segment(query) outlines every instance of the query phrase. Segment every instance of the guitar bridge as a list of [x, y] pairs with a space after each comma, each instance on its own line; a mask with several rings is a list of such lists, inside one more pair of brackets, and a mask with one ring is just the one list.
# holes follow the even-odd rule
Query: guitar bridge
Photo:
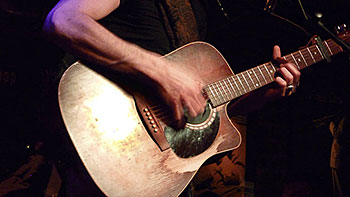
[[136, 104], [143, 121], [144, 125], [153, 139], [160, 149], [162, 151], [164, 151], [170, 148], [170, 146], [168, 143], [167, 139], [165, 138], [164, 131], [162, 128], [160, 123], [155, 115], [152, 111], [147, 103], [146, 99], [143, 96], [139, 95], [135, 95]]

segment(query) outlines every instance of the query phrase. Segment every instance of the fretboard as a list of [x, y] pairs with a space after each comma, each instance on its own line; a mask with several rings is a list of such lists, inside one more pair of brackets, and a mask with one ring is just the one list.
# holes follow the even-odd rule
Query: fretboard
[[[245, 94], [268, 84], [274, 81], [275, 71], [276, 73], [276, 67], [271, 63], [273, 62], [268, 62], [243, 72], [215, 82], [205, 86], [204, 90], [214, 107], [221, 105]], [[317, 45], [313, 45], [282, 57], [289, 62], [294, 63], [296, 67], [300, 70], [312, 65], [325, 59], [318, 46]], [[331, 56], [339, 53], [343, 51], [341, 47], [336, 43], [332, 40], [327, 40], [323, 42], [328, 52]]]

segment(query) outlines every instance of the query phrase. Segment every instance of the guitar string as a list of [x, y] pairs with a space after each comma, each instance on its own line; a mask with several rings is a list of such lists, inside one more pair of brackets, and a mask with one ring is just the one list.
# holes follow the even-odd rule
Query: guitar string
[[[250, 75], [251, 79], [249, 82], [254, 82], [253, 78], [261, 82], [263, 78], [268, 74], [258, 73], [253, 70], [259, 69], [261, 66], [272, 63], [270, 62], [264, 64], [260, 65], [248, 70], [226, 78], [222, 80], [214, 82], [205, 86], [204, 86], [203, 90], [207, 93], [208, 96], [214, 99], [218, 100], [217, 96], [218, 97], [222, 97], [221, 101], [223, 99], [226, 103], [225, 93], [228, 100], [233, 99], [238, 97], [243, 94], [236, 91], [233, 87], [231, 80], [236, 83], [238, 82], [238, 74], [244, 75], [245, 72], [249, 76], [249, 72], [253, 72], [256, 76]], [[158, 119], [165, 121], [169, 123], [173, 123], [176, 122], [172, 120], [168, 110], [167, 111], [160, 105], [154, 105], [149, 107]], [[305, 60], [304, 67], [300, 68], [303, 69], [315, 63], [310, 64], [307, 62], [312, 62], [312, 57], [313, 55], [306, 52], [306, 48], [300, 50], [300, 54], [295, 52], [294, 52], [283, 57], [290, 59], [288, 61], [297, 63], [295, 59], [293, 59], [292, 55], [298, 58], [298, 56], [303, 57]], [[323, 41], [328, 44], [330, 52], [336, 54], [343, 51], [341, 47], [338, 44], [331, 40]], [[209, 93], [207, 89], [215, 89], [217, 90], [221, 88], [225, 92], [220, 95], [214, 95]], [[317, 51], [316, 46], [317, 45], [313, 45], [308, 47], [313, 52]], [[241, 91], [243, 90], [237, 85], [234, 86]], [[226, 81], [230, 84], [231, 88], [228, 87], [225, 81]], [[344, 41], [350, 40], [348, 37]], [[321, 55], [321, 60], [325, 59]], [[267, 82], [266, 84], [270, 83], [272, 82]], [[216, 86], [212, 85], [216, 83]], [[255, 88], [257, 87], [253, 86], [255, 90]], [[302, 53], [308, 54], [306, 55]], [[216, 91], [217, 93], [220, 91]], [[224, 85], [223, 87], [222, 82]], [[318, 54], [313, 54], [316, 55]]]
[[[300, 55], [299, 52], [294, 52], [283, 57], [289, 57], [291, 61], [289, 62], [294, 62], [298, 65], [297, 61], [293, 60], [292, 59], [291, 55], [296, 56], [300, 56], [304, 58], [307, 60], [305, 65], [306, 67], [311, 65], [312, 63], [311, 64], [307, 63], [308, 61], [312, 60], [311, 53], [310, 55], [308, 54], [306, 55], [302, 53], [307, 51], [305, 50], [307, 49], [303, 49], [299, 50], [301, 53]], [[342, 48], [333, 41], [331, 40], [326, 40], [328, 41], [324, 41], [324, 43], [329, 45], [330, 49], [330, 52], [337, 50], [337, 48], [339, 48], [339, 52], [342, 51]], [[311, 51], [315, 51], [316, 49], [316, 45], [313, 45], [308, 47]], [[349, 36], [342, 40], [344, 40], [346, 41], [350, 39]], [[233, 82], [237, 82], [237, 79], [233, 76], [232, 76], [233, 78], [231, 79], [236, 80]], [[250, 71], [256, 69], [257, 67], [252, 68], [254, 69], [247, 70]], [[258, 75], [261, 76], [261, 74], [254, 72]], [[242, 73], [246, 73], [247, 71], [242, 72]], [[227, 78], [223, 80], [227, 80], [229, 78]], [[213, 86], [214, 89], [218, 89], [216, 88]], [[219, 88], [223, 86], [219, 86], [218, 84]], [[266, 63], [264, 64], [268, 64], [270, 63]], [[257, 79], [261, 80], [260, 78]], [[250, 88], [249, 86], [246, 87]], [[217, 82], [213, 82], [216, 83], [218, 83]], [[250, 80], [253, 81], [255, 80]], [[234, 76], [237, 76], [238, 74], [237, 75]], [[230, 81], [229, 79], [228, 81]], [[221, 81], [217, 81], [219, 82]]]
[[[231, 89], [221, 85], [220, 82], [224, 81], [225, 84], [225, 80], [229, 82], [230, 84], [230, 78], [232, 78], [233, 82], [238, 82], [237, 77], [239, 77], [238, 74], [237, 75], [226, 78], [220, 81], [214, 82], [217, 87], [213, 86], [215, 85], [210, 86], [211, 84], [207, 85], [204, 89], [208, 88], [211, 89], [217, 90], [222, 88], [227, 97], [227, 95], [232, 94], [231, 92], [232, 92], [237, 95], [237, 91], [231, 88]], [[294, 52], [288, 55], [284, 56], [285, 57], [290, 59], [289, 63], [290, 62], [295, 62], [293, 63], [300, 65], [297, 61], [293, 59], [292, 55], [297, 57], [300, 56], [305, 59], [305, 63], [303, 68], [305, 68], [313, 64], [313, 63], [309, 64], [309, 63], [312, 59], [312, 54], [305, 55], [303, 52], [305, 53], [307, 49], [306, 48], [300, 50], [300, 54], [296, 52]], [[337, 50], [336, 53], [338, 53], [342, 51], [341, 47], [331, 40], [326, 40], [328, 41], [324, 41], [324, 43], [329, 45], [330, 49], [329, 48], [330, 52]], [[222, 100], [226, 101], [227, 99], [224, 98], [225, 96], [224, 94], [220, 95], [216, 94], [218, 95], [209, 94], [209, 92], [206, 92], [213, 97], [217, 100]], [[263, 76], [259, 73], [257, 73], [253, 70], [260, 66], [257, 66], [247, 71], [240, 73], [244, 78], [244, 73], [251, 71], [255, 74], [264, 77], [267, 77], [263, 75]], [[313, 52], [317, 49], [316, 45], [313, 45], [308, 47]], [[258, 82], [262, 81], [262, 78], [253, 78], [260, 80]], [[251, 88], [252, 86], [251, 86], [247, 83], [247, 88]], [[348, 40], [348, 36], [343, 40]], [[249, 80], [249, 82], [254, 82], [254, 80]], [[236, 86], [236, 87], [242, 91], [240, 87]], [[238, 98], [234, 96], [234, 97], [230, 96], [230, 98]], [[325, 58], [321, 57], [321, 61]], [[335, 48], [339, 48], [339, 52], [337, 49]], [[242, 84], [242, 87], [246, 86]], [[251, 77], [252, 76], [247, 74], [247, 75]], [[255, 90], [256, 86], [253, 86], [254, 87]], [[217, 97], [221, 97], [222, 98], [217, 98]], [[215, 92], [219, 92], [221, 91], [217, 91]], [[318, 54], [313, 54], [316, 55]], [[269, 63], [264, 63], [267, 64]]]
[[[218, 101], [218, 103], [223, 103], [219, 100], [226, 102], [230, 100], [238, 97], [250, 91], [243, 91], [245, 88], [254, 90], [263, 86], [261, 85], [264, 78], [269, 78], [267, 76], [275, 73], [269, 73], [265, 68], [266, 72], [262, 76], [260, 72], [256, 72], [256, 69], [260, 69], [263, 65], [271, 65], [271, 61], [243, 72], [212, 83], [204, 86], [203, 91], [207, 94], [209, 98]], [[300, 54], [295, 52], [282, 57], [288, 59], [289, 62], [293, 62], [298, 65], [298, 63], [292, 56], [298, 57], [299, 55], [305, 59], [305, 63], [303, 69], [325, 58], [321, 57], [320, 60], [310, 64], [307, 62], [313, 62], [317, 53], [317, 49], [316, 45], [312, 45], [308, 47], [300, 50]], [[328, 44], [330, 52], [334, 51], [335, 54], [343, 51], [341, 47], [336, 43], [332, 40], [327, 40], [323, 43]], [[155, 109], [162, 106], [157, 105], [152, 107], [152, 111], [160, 116], [167, 113], [160, 109]], [[239, 77], [244, 77], [246, 85], [240, 81]], [[315, 54], [310, 54], [305, 50], [309, 49]], [[244, 74], [248, 75], [251, 79], [245, 79], [244, 75]], [[346, 37], [342, 40], [348, 41], [350, 38]], [[226, 81], [230, 84], [231, 88], [227, 86]], [[257, 87], [255, 82], [256, 82], [261, 83]], [[217, 94], [211, 93], [211, 91], [216, 93]], [[248, 73], [252, 72], [254, 75]], [[254, 77], [255, 74], [258, 77]], [[240, 83], [242, 85], [236, 85]], [[267, 83], [263, 84], [266, 85]]]
[[[158, 119], [169, 124], [170, 124], [177, 122], [173, 120], [171, 114], [170, 116], [169, 110], [163, 109], [165, 108], [161, 105], [151, 105], [153, 106], [148, 106], [148, 107], [157, 118]], [[158, 109], [156, 110], [154, 112], [154, 109]]]
[[[214, 95], [209, 93], [210, 92], [206, 91], [208, 95], [210, 95], [216, 100], [223, 100], [226, 102], [230, 100], [238, 97], [244, 94], [250, 92], [243, 90], [246, 88], [250, 90], [253, 90], [257, 88], [255, 84], [255, 80], [243, 80], [237, 79], [241, 76], [244, 77], [244, 73], [245, 73], [249, 76], [248, 72], [250, 72], [254, 73], [259, 76], [261, 77], [259, 78], [252, 76], [249, 77], [256, 79], [256, 82], [261, 83], [261, 81], [269, 75], [271, 75], [270, 73], [266, 71], [267, 75], [261, 75], [260, 73], [256, 73], [254, 70], [258, 69], [258, 67], [262, 67], [264, 64], [258, 66], [238, 74], [231, 76], [219, 81], [214, 82], [205, 86], [204, 90], [208, 88], [213, 90], [218, 93], [222, 92], [217, 90], [223, 90], [224, 94], [223, 93]], [[225, 85], [225, 80], [229, 82], [232, 86], [236, 87], [239, 91], [238, 93], [234, 88], [228, 88], [219, 83], [224, 83]], [[229, 92], [233, 92], [236, 96], [232, 97], [231, 95], [229, 100], [225, 99], [225, 94], [227, 95], [232, 94]], [[271, 62], [267, 62], [269, 63], [264, 63], [267, 64], [271, 64]], [[232, 82], [236, 84], [234, 86]], [[245, 83], [241, 82], [243, 81], [247, 83]], [[242, 85], [237, 85], [237, 84], [241, 84]], [[260, 85], [258, 88], [261, 87]]]

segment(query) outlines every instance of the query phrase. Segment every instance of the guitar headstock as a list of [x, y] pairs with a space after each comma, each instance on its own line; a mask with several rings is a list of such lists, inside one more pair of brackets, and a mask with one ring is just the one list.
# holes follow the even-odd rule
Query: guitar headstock
[[338, 36], [338, 37], [347, 43], [350, 44], [350, 30], [347, 29], [347, 25], [346, 24], [342, 24], [337, 26], [336, 25], [335, 29]]
[[335, 30], [338, 35], [341, 34], [345, 33], [347, 30], [347, 25], [346, 24], [342, 24], [337, 26], [336, 25]]
[[[347, 25], [345, 24], [341, 24], [343, 25], [339, 25], [334, 28], [337, 34], [338, 38], [339, 38], [348, 44], [350, 44], [350, 30], [347, 30]], [[304, 48], [312, 45], [316, 45], [317, 43], [316, 39], [318, 38], [318, 35], [314, 35], [310, 40], [306, 46], [300, 48]]]

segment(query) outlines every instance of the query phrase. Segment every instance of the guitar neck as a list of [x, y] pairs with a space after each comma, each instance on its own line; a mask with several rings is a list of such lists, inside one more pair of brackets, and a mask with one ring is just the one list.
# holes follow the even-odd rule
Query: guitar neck
[[[254, 90], [273, 82], [276, 70], [275, 64], [274, 66], [272, 62], [268, 62], [224, 79], [217, 81], [206, 86], [204, 90], [214, 107], [221, 105]], [[318, 46], [317, 45], [313, 45], [300, 50], [282, 57], [289, 62], [294, 63], [299, 70], [303, 69], [321, 61], [325, 59]], [[334, 55], [339, 53], [344, 50], [336, 43], [330, 39], [323, 42], [324, 46], [325, 46], [329, 55]]]

